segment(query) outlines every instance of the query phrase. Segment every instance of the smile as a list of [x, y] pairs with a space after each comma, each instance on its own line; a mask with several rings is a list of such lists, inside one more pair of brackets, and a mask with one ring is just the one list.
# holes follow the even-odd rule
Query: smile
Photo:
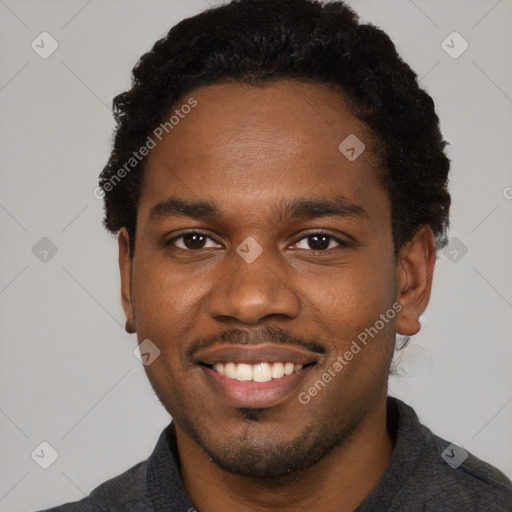
[[203, 371], [206, 385], [213, 391], [216, 398], [234, 407], [255, 408], [269, 407], [284, 401], [298, 391], [306, 375], [318, 363], [318, 355], [300, 347], [283, 346], [266, 344], [258, 345], [222, 345], [209, 348], [196, 354], [195, 362]]

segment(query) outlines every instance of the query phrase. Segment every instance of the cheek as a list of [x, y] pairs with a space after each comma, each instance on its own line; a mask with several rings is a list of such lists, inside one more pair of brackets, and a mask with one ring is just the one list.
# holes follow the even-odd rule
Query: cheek
[[314, 322], [317, 330], [329, 345], [329, 356], [321, 371], [320, 378], [330, 379], [317, 406], [333, 410], [336, 406], [359, 408], [361, 400], [368, 400], [382, 389], [387, 381], [389, 367], [394, 350], [396, 312], [392, 307], [394, 301], [393, 274], [378, 268], [371, 270], [372, 266], [362, 265], [360, 269], [342, 272], [325, 283], [322, 290], [317, 290], [311, 300], [316, 305]]
[[377, 319], [391, 307], [396, 297], [394, 268], [392, 261], [376, 258], [372, 261], [368, 258], [354, 258], [350, 264], [336, 269], [331, 269], [328, 276], [320, 278], [310, 278], [303, 284], [304, 298], [307, 297], [308, 307], [312, 313], [314, 320], [323, 325], [327, 332], [345, 340], [358, 334], [363, 329], [374, 324]]
[[134, 309], [139, 341], [148, 338], [158, 345], [167, 360], [174, 360], [175, 364], [185, 346], [190, 340], [191, 333], [197, 332], [198, 321], [204, 308], [205, 280], [194, 277], [185, 272], [172, 271], [164, 263], [146, 258], [144, 264], [134, 265], [132, 280], [132, 294], [134, 301]]
[[180, 318], [188, 312], [196, 310], [198, 300], [204, 293], [204, 282], [198, 272], [196, 276], [188, 267], [172, 267], [163, 255], [159, 254], [154, 256], [144, 255], [134, 264], [132, 280], [132, 295], [135, 300], [136, 311], [139, 316], [140, 321], [144, 322], [148, 318], [155, 320], [170, 318]]

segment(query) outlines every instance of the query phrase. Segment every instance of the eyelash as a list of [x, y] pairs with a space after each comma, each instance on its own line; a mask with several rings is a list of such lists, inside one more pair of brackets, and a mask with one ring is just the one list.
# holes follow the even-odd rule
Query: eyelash
[[[305, 235], [295, 242], [294, 242], [293, 246], [304, 240], [312, 236], [319, 235], [323, 235], [328, 237], [338, 243], [341, 248], [347, 248], [352, 247], [350, 243], [342, 239], [327, 232], [323, 231], [317, 231], [315, 232], [311, 232]], [[191, 230], [180, 233], [165, 243], [166, 247], [174, 245], [175, 241], [184, 237], [188, 235], [192, 235], [196, 234], [204, 236], [208, 238], [216, 243], [218, 243], [210, 237], [208, 233], [200, 230]], [[309, 249], [308, 252], [330, 252], [333, 248], [320, 250]], [[180, 247], [176, 247], [175, 248], [190, 252], [195, 252], [201, 250], [202, 248], [196, 250], [190, 249], [184, 249]]]

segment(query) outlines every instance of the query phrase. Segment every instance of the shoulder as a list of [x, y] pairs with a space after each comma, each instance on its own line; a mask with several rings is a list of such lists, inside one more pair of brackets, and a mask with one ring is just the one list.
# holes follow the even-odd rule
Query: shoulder
[[485, 510], [489, 512], [497, 512], [512, 511], [512, 482], [499, 470], [468, 452], [462, 447], [433, 434], [430, 429], [420, 423], [414, 411], [404, 403], [398, 402], [402, 424], [408, 446], [402, 446], [402, 458], [407, 458], [413, 449], [411, 445], [415, 444], [417, 449], [411, 469], [411, 474], [399, 492], [396, 501], [407, 509], [406, 503], [423, 503], [423, 511], [461, 511], [468, 512]]
[[150, 509], [148, 499], [146, 493], [146, 485], [145, 480], [147, 460], [139, 463], [123, 473], [105, 482], [93, 490], [88, 497], [76, 502], [64, 504], [41, 512], [98, 512], [99, 510], [112, 512], [129, 510], [132, 512], [142, 512]]
[[512, 511], [512, 483], [501, 471], [458, 446], [433, 434], [425, 426], [430, 442], [426, 445], [425, 461], [430, 461], [420, 469], [426, 480], [431, 480], [427, 503], [438, 507], [442, 505], [444, 510], [464, 510], [465, 512], [485, 510], [489, 511]]
[[428, 512], [503, 512], [512, 512], [512, 482], [498, 469], [470, 454], [463, 448], [436, 435], [420, 421], [413, 408], [396, 398], [388, 397], [387, 411], [388, 431], [393, 435], [395, 442], [393, 453], [387, 469], [377, 487], [358, 510], [371, 511], [401, 512], [405, 510]]

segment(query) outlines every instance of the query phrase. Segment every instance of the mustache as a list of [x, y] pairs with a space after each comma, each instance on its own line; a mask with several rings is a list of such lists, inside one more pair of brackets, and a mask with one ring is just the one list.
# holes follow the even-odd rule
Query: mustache
[[196, 340], [189, 345], [186, 350], [186, 355], [187, 359], [192, 360], [195, 354], [199, 351], [220, 343], [235, 345], [253, 345], [267, 343], [299, 346], [308, 350], [314, 353], [324, 355], [327, 351], [322, 343], [315, 338], [308, 340], [304, 340], [290, 334], [284, 329], [274, 326], [266, 326], [250, 331], [242, 329], [231, 329], [203, 338]]

